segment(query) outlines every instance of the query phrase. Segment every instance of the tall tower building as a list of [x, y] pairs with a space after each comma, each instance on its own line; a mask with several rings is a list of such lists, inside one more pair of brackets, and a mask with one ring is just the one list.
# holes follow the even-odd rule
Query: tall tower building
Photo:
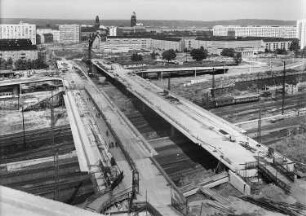
[[94, 27], [97, 29], [100, 27], [100, 23], [99, 16], [96, 16], [95, 21]]
[[137, 21], [136, 17], [136, 13], [134, 11], [131, 17], [131, 27], [137, 26], [136, 25]]
[[300, 41], [300, 46], [302, 50], [305, 46], [306, 48], [306, 19], [302, 19], [304, 20], [298, 20], [297, 23], [297, 37]]

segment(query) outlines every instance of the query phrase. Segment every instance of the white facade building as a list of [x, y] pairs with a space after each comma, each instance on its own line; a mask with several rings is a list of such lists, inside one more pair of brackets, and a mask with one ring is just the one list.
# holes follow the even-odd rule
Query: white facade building
[[216, 36], [225, 36], [246, 37], [265, 37], [284, 38], [296, 38], [297, 30], [295, 26], [248, 26], [244, 27], [240, 26], [224, 26], [218, 25], [213, 27], [213, 35]]
[[60, 40], [60, 32], [59, 30], [49, 29], [37, 29], [37, 34], [41, 36], [41, 43], [45, 43], [44, 38], [44, 36], [42, 35], [47, 34], [52, 34], [53, 36], [53, 42], [59, 42]]
[[304, 47], [306, 47], [306, 19], [302, 19], [304, 20], [298, 20], [297, 23], [297, 37], [300, 41], [300, 46], [303, 50]]
[[174, 50], [183, 51], [184, 47], [184, 40], [178, 38], [174, 39], [160, 38], [136, 37], [108, 37], [105, 42], [101, 42], [100, 47], [101, 50], [104, 50], [104, 52], [127, 52], [131, 50], [151, 49], [154, 50], [154, 49], [163, 50], [173, 49]]
[[109, 36], [113, 36], [113, 37], [117, 36], [117, 27], [113, 27], [113, 26], [109, 28]]
[[33, 45], [36, 45], [36, 26], [35, 24], [31, 24], [25, 23], [20, 22], [19, 24], [0, 24], [0, 39], [30, 39]]
[[37, 29], [37, 34], [40, 35], [41, 39], [41, 41], [40, 41], [42, 44], [45, 43], [44, 36], [44, 34], [52, 34], [52, 29]]
[[74, 24], [70, 24], [72, 25], [59, 25], [60, 37], [60, 43], [79, 43], [80, 41], [80, 25]]
[[56, 42], [60, 42], [60, 31], [58, 30], [52, 30], [53, 37], [53, 41]]

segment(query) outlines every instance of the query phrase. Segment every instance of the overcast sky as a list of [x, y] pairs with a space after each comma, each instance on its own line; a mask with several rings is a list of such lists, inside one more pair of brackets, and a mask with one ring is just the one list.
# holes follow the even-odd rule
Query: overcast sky
[[293, 20], [305, 18], [306, 4], [302, 5], [306, 0], [0, 0], [0, 16], [7, 18], [43, 18], [66, 19], [93, 19], [97, 14], [102, 19], [129, 19], [132, 12], [136, 11], [138, 19], [155, 19], [178, 20], [201, 20], [205, 21], [214, 20], [239, 19], [266, 19]]

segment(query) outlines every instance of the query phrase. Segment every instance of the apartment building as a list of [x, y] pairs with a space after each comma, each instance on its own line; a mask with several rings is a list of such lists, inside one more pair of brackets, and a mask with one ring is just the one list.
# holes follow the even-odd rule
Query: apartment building
[[296, 37], [300, 40], [300, 47], [302, 48], [306, 47], [306, 19], [302, 19], [304, 20], [298, 20], [297, 23], [297, 33]]
[[259, 52], [264, 51], [264, 42], [259, 38], [254, 38], [250, 39], [244, 38], [237, 38], [219, 37], [207, 38], [199, 37], [195, 39], [189, 39], [186, 45], [187, 49], [189, 50], [193, 49], [197, 49], [201, 47], [208, 50], [209, 53], [216, 54], [220, 54], [223, 49], [226, 48], [231, 48], [236, 50], [247, 56], [253, 55]]
[[100, 49], [104, 50], [106, 52], [127, 52], [130, 50], [153, 49], [164, 50], [172, 49], [180, 51], [183, 51], [184, 47], [184, 41], [180, 38], [174, 38], [152, 37], [138, 37], [134, 36], [136, 37], [107, 37], [106, 41], [101, 43]]
[[[41, 36], [40, 37], [40, 41], [41, 43], [54, 42], [59, 42], [60, 38], [60, 31], [58, 30], [56, 30], [48, 28], [44, 28], [40, 29], [37, 29], [37, 35]], [[52, 35], [52, 41], [48, 40], [47, 36]]]
[[107, 37], [105, 42], [102, 42], [100, 48], [106, 52], [127, 52], [130, 50], [134, 50], [149, 49], [151, 45], [151, 38], [139, 37]]
[[80, 41], [80, 25], [74, 24], [68, 25], [68, 24], [66, 25], [59, 25], [60, 37], [60, 43], [79, 43]]
[[182, 52], [183, 51], [185, 46], [184, 41], [182, 38], [169, 38], [155, 37], [157, 38], [152, 38], [151, 47], [151, 49], [166, 50], [172, 49], [176, 51]]
[[25, 23], [20, 22], [19, 24], [0, 24], [0, 39], [30, 39], [33, 45], [37, 44], [36, 43], [36, 26], [35, 24], [31, 24]]
[[245, 37], [264, 37], [285, 38], [296, 38], [297, 32], [297, 30], [295, 26], [248, 26], [244, 27], [240, 26], [224, 26], [218, 25], [213, 27], [213, 35], [216, 36], [224, 36]]
[[38, 52], [37, 47], [36, 45], [32, 45], [32, 43], [30, 39], [0, 39], [0, 58], [5, 60], [12, 59], [13, 61], [14, 62], [20, 59], [25, 60], [36, 60], [38, 57]]
[[278, 49], [282, 49], [289, 50], [290, 47], [292, 42], [292, 39], [280, 38], [266, 38], [264, 39], [263, 40], [265, 49], [273, 52]]

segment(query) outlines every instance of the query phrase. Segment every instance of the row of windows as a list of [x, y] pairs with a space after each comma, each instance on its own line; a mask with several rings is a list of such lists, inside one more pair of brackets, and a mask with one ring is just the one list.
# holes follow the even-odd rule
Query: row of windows
[[12, 96], [14, 94], [11, 92], [0, 92], [0, 96]]

